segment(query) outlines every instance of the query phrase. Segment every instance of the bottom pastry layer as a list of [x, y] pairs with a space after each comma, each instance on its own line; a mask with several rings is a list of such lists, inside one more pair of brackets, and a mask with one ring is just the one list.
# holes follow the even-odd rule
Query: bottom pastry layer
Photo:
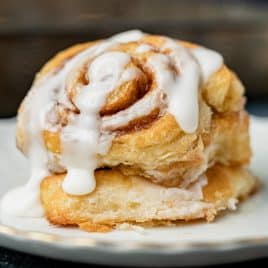
[[148, 226], [157, 224], [168, 225], [172, 222], [180, 220], [186, 221], [203, 218], [211, 222], [220, 211], [228, 209], [235, 209], [238, 201], [246, 197], [256, 189], [258, 185], [258, 181], [245, 167], [228, 167], [220, 165], [213, 165], [199, 181], [186, 190], [175, 188], [168, 188], [154, 184], [141, 177], [135, 176], [125, 176], [116, 170], [102, 170], [95, 172], [97, 182], [97, 186], [94, 192], [88, 195], [82, 196], [71, 196], [63, 192], [61, 185], [65, 175], [53, 175], [44, 179], [41, 185], [41, 199], [45, 212], [46, 217], [51, 223], [59, 225], [76, 225], [87, 231], [105, 232], [122, 223], [146, 224]]

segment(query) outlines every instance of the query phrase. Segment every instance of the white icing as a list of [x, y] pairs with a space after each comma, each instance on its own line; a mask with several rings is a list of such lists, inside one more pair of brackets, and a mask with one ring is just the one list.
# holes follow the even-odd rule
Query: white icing
[[204, 83], [208, 80], [211, 75], [218, 70], [219, 70], [223, 63], [223, 56], [218, 53], [212, 50], [202, 47], [198, 47], [193, 49], [192, 48], [191, 52], [194, 56], [198, 62], [201, 69], [202, 78]]
[[38, 148], [34, 154], [33, 153], [35, 159], [31, 161], [31, 165], [34, 166], [32, 172], [31, 176], [29, 180], [25, 185], [12, 190], [5, 194], [1, 202], [1, 210], [5, 213], [18, 216], [31, 217], [41, 217], [43, 214], [43, 209], [40, 202], [39, 189], [42, 179], [48, 175], [47, 169], [42, 165], [44, 159], [41, 160], [42, 154], [40, 158]]
[[131, 30], [129, 31], [123, 32], [115, 35], [110, 38], [112, 40], [121, 43], [126, 43], [134, 41], [138, 41], [140, 39], [144, 36], [144, 33], [139, 30]]
[[108, 93], [121, 84], [121, 78], [123, 75], [123, 81], [127, 78], [132, 79], [132, 76], [125, 67], [130, 61], [130, 55], [120, 52], [107, 52], [96, 58], [89, 67], [88, 75], [90, 82], [87, 86], [81, 87], [74, 101], [76, 106], [80, 109], [80, 113], [68, 126], [63, 129], [62, 138], [63, 151], [62, 154], [62, 162], [67, 168], [67, 174], [63, 183], [63, 190], [67, 193], [75, 195], [81, 195], [89, 193], [93, 191], [96, 185], [94, 172], [97, 167], [97, 154], [101, 152], [106, 153], [110, 146], [109, 142], [99, 143], [100, 133], [100, 121], [99, 111], [104, 104]]
[[[128, 108], [113, 115], [100, 118], [99, 111], [104, 104], [108, 93], [123, 83], [139, 76], [141, 71], [136, 67], [127, 66], [131, 59], [128, 54], [121, 52], [114, 52], [108, 51], [119, 43], [137, 41], [145, 35], [141, 32], [136, 30], [116, 35], [85, 50], [67, 61], [63, 67], [55, 73], [46, 76], [34, 84], [25, 101], [24, 109], [19, 115], [19, 119], [25, 127], [28, 146], [27, 151], [30, 159], [31, 171], [30, 179], [26, 185], [12, 191], [7, 194], [2, 201], [2, 209], [8, 213], [23, 216], [40, 216], [43, 212], [39, 198], [39, 191], [40, 183], [45, 176], [49, 175], [48, 168], [48, 162], [49, 156], [43, 144], [42, 131], [50, 126], [48, 118], [53, 122], [57, 120], [53, 113], [53, 108], [58, 103], [66, 108], [72, 108], [73, 104], [67, 99], [66, 90], [69, 75], [74, 73], [81, 63], [88, 61], [88, 71], [89, 85], [79, 87], [73, 100], [80, 113], [70, 117], [67, 125], [62, 129], [61, 138], [62, 151], [61, 164], [68, 171], [62, 186], [65, 192], [74, 195], [84, 195], [94, 190], [96, 184], [94, 176], [94, 172], [98, 165], [98, 155], [106, 154], [110, 147], [113, 136], [110, 131], [127, 124], [134, 119], [151, 113], [155, 108], [166, 109], [174, 116], [178, 123], [185, 132], [194, 132], [198, 126], [198, 91], [200, 84], [206, 82], [210, 75], [219, 69], [222, 63], [222, 57], [215, 52], [202, 48], [187, 49], [168, 38], [162, 52], [169, 50], [168, 54], [157, 53], [148, 59], [147, 67], [151, 69], [156, 80], [156, 87], [135, 103]], [[143, 44], [136, 49], [136, 53], [143, 53], [153, 49], [151, 45]]]
[[[26, 185], [22, 186], [7, 193], [2, 200], [1, 207], [6, 213], [21, 216], [35, 216], [37, 217], [42, 216], [43, 212], [39, 198], [39, 191], [40, 183], [44, 177], [46, 177], [49, 173], [47, 167], [47, 153], [44, 148], [43, 139], [41, 134], [42, 124], [45, 114], [43, 113], [50, 104], [50, 100], [54, 99], [53, 85], [54, 86], [53, 80], [47, 81], [48, 88], [43, 84], [39, 88], [35, 88], [29, 93], [27, 102], [24, 106], [24, 123], [26, 126], [27, 135], [30, 142], [28, 150], [31, 174], [30, 178]], [[51, 85], [52, 90], [47, 90]], [[43, 109], [39, 108], [43, 107]]]
[[169, 104], [168, 107], [169, 112], [173, 115], [183, 130], [190, 133], [194, 132], [198, 126], [198, 98], [199, 76], [199, 68], [195, 61], [190, 60], [190, 53], [184, 53], [184, 49], [174, 52], [174, 58], [176, 66], [180, 71], [180, 73], [176, 74], [170, 70], [169, 65], [171, 64], [168, 56], [161, 54], [156, 55], [151, 57], [148, 62], [155, 75], [159, 89], [164, 91], [167, 95]]

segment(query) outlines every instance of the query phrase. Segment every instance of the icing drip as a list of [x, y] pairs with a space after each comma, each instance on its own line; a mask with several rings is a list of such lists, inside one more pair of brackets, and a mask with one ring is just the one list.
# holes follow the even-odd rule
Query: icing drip
[[39, 189], [41, 181], [48, 175], [47, 167], [43, 165], [47, 163], [47, 157], [42, 152], [38, 144], [32, 147], [30, 160], [31, 170], [31, 175], [29, 180], [25, 185], [12, 190], [5, 194], [1, 202], [1, 211], [8, 214], [16, 216], [29, 217], [41, 217], [43, 214], [43, 209], [41, 205], [39, 193], [40, 193]]
[[[39, 88], [35, 88], [29, 93], [28, 98], [33, 100], [26, 102], [24, 114], [25, 114], [24, 122], [28, 127], [26, 127], [28, 138], [31, 142], [29, 145], [28, 151], [31, 173], [30, 178], [26, 185], [22, 186], [7, 193], [1, 201], [1, 210], [13, 215], [22, 216], [34, 216], [38, 217], [43, 215], [43, 210], [39, 198], [39, 189], [41, 181], [49, 174], [47, 167], [47, 153], [44, 148], [43, 139], [41, 134], [42, 124], [44, 122], [45, 112], [40, 111], [40, 107], [43, 107], [45, 111], [49, 104], [55, 97], [53, 89], [55, 83], [53, 79], [47, 83], [48, 88], [43, 83]], [[53, 90], [46, 90], [50, 88]]]
[[91, 64], [89, 68], [88, 75], [90, 82], [87, 86], [80, 88], [74, 102], [80, 111], [79, 115], [63, 129], [62, 139], [63, 151], [62, 162], [67, 168], [67, 175], [64, 180], [63, 185], [63, 190], [67, 193], [75, 195], [81, 195], [89, 193], [93, 191], [96, 185], [94, 176], [94, 172], [97, 167], [97, 154], [104, 154], [109, 148], [110, 142], [100, 142], [100, 120], [99, 111], [104, 104], [108, 93], [126, 80], [134, 79], [132, 70], [124, 67], [130, 62], [130, 55], [120, 52], [107, 52], [96, 58]]
[[[24, 103], [24, 109], [19, 115], [20, 120], [27, 130], [28, 147], [27, 152], [30, 158], [31, 172], [30, 179], [26, 185], [12, 191], [7, 194], [2, 201], [2, 208], [6, 213], [22, 216], [42, 216], [42, 209], [39, 198], [39, 191], [40, 183], [45, 176], [49, 175], [48, 168], [48, 154], [43, 142], [42, 131], [48, 127], [47, 117], [57, 120], [53, 117], [53, 107], [58, 104], [68, 108], [73, 108], [73, 104], [80, 110], [79, 114], [73, 115], [68, 120], [68, 124], [61, 130], [62, 166], [68, 171], [62, 186], [66, 193], [74, 195], [82, 195], [92, 192], [95, 187], [94, 171], [98, 166], [98, 155], [105, 155], [110, 147], [113, 137], [110, 131], [127, 124], [134, 119], [151, 113], [155, 108], [159, 108], [162, 113], [165, 108], [172, 114], [182, 129], [186, 132], [194, 132], [198, 126], [198, 90], [201, 83], [205, 83], [211, 74], [219, 69], [223, 61], [221, 56], [215, 52], [201, 47], [187, 49], [171, 39], [167, 38], [162, 52], [156, 53], [147, 60], [147, 67], [151, 69], [156, 80], [155, 87], [139, 100], [126, 109], [109, 116], [99, 117], [99, 111], [105, 103], [107, 95], [115, 88], [126, 82], [139, 76], [140, 70], [136, 67], [128, 67], [131, 58], [127, 53], [109, 51], [119, 43], [125, 43], [138, 40], [145, 36], [142, 32], [135, 30], [116, 35], [85, 50], [68, 60], [60, 70], [45, 77], [34, 84]], [[87, 77], [89, 78], [89, 84], [78, 88], [72, 104], [68, 99], [65, 88], [68, 82], [68, 77], [85, 59], [89, 60]], [[154, 49], [152, 45], [142, 44], [136, 48], [136, 53], [145, 53]]]
[[[149, 59], [149, 66], [154, 71], [157, 81], [159, 90], [163, 89], [168, 97], [168, 111], [173, 115], [180, 126], [185, 132], [190, 133], [195, 132], [198, 126], [199, 111], [198, 102], [198, 92], [201, 81], [201, 76], [205, 82], [212, 73], [219, 69], [223, 62], [221, 56], [218, 56], [218, 53], [202, 48], [200, 48], [189, 50], [180, 45], [176, 42], [168, 38], [164, 49], [168, 49], [171, 51], [168, 55], [162, 54], [155, 55]], [[170, 70], [171, 62], [175, 68], [174, 72]]]
[[191, 51], [191, 52], [194, 56], [198, 62], [201, 70], [202, 80], [204, 84], [215, 71], [219, 70], [223, 63], [223, 57], [218, 53], [212, 50], [202, 47], [198, 47], [192, 50]]

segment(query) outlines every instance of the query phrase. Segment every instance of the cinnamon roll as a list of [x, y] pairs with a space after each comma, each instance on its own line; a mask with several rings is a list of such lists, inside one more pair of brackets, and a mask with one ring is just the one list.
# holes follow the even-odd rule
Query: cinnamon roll
[[249, 122], [248, 115], [244, 109], [244, 87], [238, 78], [223, 62], [222, 56], [216, 52], [194, 44], [161, 36], [146, 34], [139, 31], [130, 31], [112, 37], [108, 39], [76, 45], [59, 53], [48, 62], [37, 75], [31, 89], [19, 108], [16, 138], [18, 148], [29, 157], [32, 174], [27, 185], [8, 194], [2, 202], [2, 208], [11, 213], [30, 216], [45, 215], [50, 222], [60, 225], [77, 225], [88, 231], [106, 231], [121, 223], [127, 222], [152, 224], [156, 223], [167, 224], [172, 221], [205, 218], [209, 221], [213, 220], [218, 211], [230, 208], [234, 208], [239, 199], [250, 194], [257, 187], [257, 180], [247, 169], [251, 156], [251, 152], [248, 132]]

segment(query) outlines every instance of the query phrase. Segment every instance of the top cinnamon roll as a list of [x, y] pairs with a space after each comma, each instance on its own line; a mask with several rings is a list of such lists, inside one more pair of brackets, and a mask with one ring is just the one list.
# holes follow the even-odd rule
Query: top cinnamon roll
[[248, 131], [248, 117], [244, 109], [244, 88], [237, 76], [224, 65], [222, 56], [216, 52], [194, 44], [161, 36], [145, 34], [138, 30], [114, 36], [108, 39], [76, 45], [59, 53], [48, 62], [37, 75], [32, 87], [19, 109], [17, 129], [17, 145], [30, 159], [32, 170], [32, 180], [39, 182], [47, 175], [52, 174], [66, 173], [62, 182], [62, 189], [67, 195], [85, 195], [95, 191], [96, 183], [96, 170], [104, 168], [114, 169], [127, 177], [138, 176], [154, 183], [168, 187], [175, 187], [187, 189], [197, 181], [212, 165], [219, 164], [225, 166], [243, 166], [249, 162], [251, 154]]

